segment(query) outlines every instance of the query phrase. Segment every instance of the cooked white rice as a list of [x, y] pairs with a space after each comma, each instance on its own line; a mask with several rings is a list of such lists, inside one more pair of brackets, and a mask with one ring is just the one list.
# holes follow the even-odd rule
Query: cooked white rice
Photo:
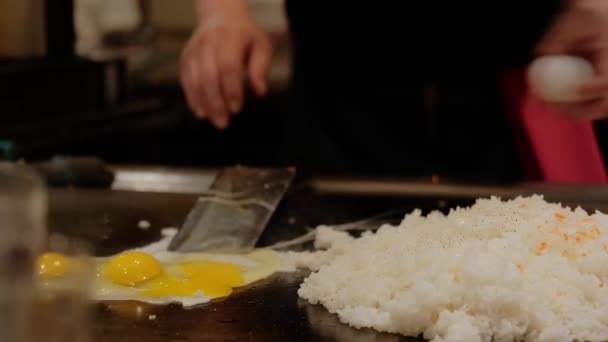
[[496, 198], [479, 200], [470, 208], [452, 210], [447, 216], [435, 212], [424, 218], [418, 210], [407, 216], [399, 226], [384, 225], [375, 233], [367, 233], [357, 240], [344, 233], [320, 227], [316, 242], [316, 247], [327, 250], [313, 253], [293, 253], [289, 256], [300, 266], [316, 270], [303, 283], [298, 293], [303, 298], [314, 304], [320, 303], [346, 323], [356, 327], [368, 327], [381, 331], [413, 336], [423, 335], [433, 341], [608, 341], [608, 284], [608, 235], [608, 216], [598, 212], [590, 216], [580, 208], [574, 210], [545, 202], [541, 196], [503, 202]]

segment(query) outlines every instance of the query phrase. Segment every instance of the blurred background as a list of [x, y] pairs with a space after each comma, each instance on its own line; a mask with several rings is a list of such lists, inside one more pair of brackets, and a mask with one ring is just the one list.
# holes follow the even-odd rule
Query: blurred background
[[[287, 89], [290, 76], [290, 42], [283, 0], [248, 0], [256, 21], [271, 35], [276, 51], [270, 74], [271, 95], [259, 100], [249, 93], [243, 111], [226, 131], [218, 132], [207, 123], [194, 119], [185, 103], [178, 79], [179, 55], [195, 25], [194, 0], [73, 0], [50, 1], [38, 0], [0, 0], [0, 100], [2, 104], [0, 119], [0, 158], [14, 160], [45, 160], [55, 155], [95, 155], [110, 163], [161, 164], [180, 166], [209, 167], [239, 163], [255, 166], [273, 164], [279, 148], [279, 136], [287, 105]], [[596, 123], [599, 139], [604, 151], [608, 145], [605, 123]]]
[[270, 75], [271, 93], [267, 98], [260, 100], [248, 95], [244, 110], [227, 131], [219, 133], [207, 123], [195, 120], [186, 107], [179, 84], [178, 65], [180, 51], [195, 25], [193, 0], [84, 0], [62, 1], [24, 0], [0, 0], [0, 100], [3, 106], [0, 117], [0, 152], [3, 159], [42, 160], [57, 155], [96, 155], [112, 163], [165, 164], [192, 166], [212, 166], [239, 163], [254, 165], [268, 164], [274, 158], [278, 136], [266, 132], [277, 129], [286, 103], [285, 93], [289, 77], [289, 40], [282, 0], [250, 0], [251, 9], [257, 20], [273, 37], [276, 52]]

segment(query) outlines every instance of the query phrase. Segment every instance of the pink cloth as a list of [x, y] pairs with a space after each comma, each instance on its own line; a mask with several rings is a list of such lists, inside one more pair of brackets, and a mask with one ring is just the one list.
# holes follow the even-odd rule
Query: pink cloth
[[606, 170], [591, 121], [572, 121], [552, 112], [530, 94], [527, 84], [524, 69], [504, 76], [502, 83], [507, 100], [507, 104], [511, 106], [512, 122], [520, 138], [520, 148], [523, 154], [524, 163], [531, 178], [538, 177], [543, 181], [554, 183], [600, 184], [607, 182]]

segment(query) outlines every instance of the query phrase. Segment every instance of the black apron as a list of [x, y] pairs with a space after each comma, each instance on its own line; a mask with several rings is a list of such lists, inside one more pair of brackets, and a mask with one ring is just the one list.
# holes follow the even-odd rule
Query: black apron
[[497, 81], [497, 72], [506, 67], [523, 63], [528, 59], [531, 48], [558, 7], [532, 9], [517, 0], [504, 1], [503, 7], [479, 1], [468, 9], [448, 1], [392, 2], [342, 2], [322, 0], [287, 0], [287, 9], [294, 46], [293, 75], [289, 105], [282, 146], [282, 161], [310, 172], [343, 175], [426, 177], [435, 174], [456, 180], [471, 181], [514, 181], [524, 178], [512, 131], [508, 123]]

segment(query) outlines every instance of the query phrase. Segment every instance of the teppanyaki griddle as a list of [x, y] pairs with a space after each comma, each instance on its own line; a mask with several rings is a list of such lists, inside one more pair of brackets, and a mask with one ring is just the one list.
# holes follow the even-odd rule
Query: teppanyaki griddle
[[[336, 316], [328, 313], [323, 307], [311, 305], [297, 297], [297, 289], [306, 273], [276, 274], [269, 278], [240, 289], [227, 298], [189, 309], [176, 305], [155, 306], [133, 302], [103, 302], [95, 304], [92, 335], [94, 342], [143, 341], [147, 342], [186, 341], [423, 341], [419, 339], [378, 333], [368, 329], [358, 330], [340, 323]], [[144, 245], [159, 239], [161, 229], [168, 226], [178, 227], [196, 199], [196, 194], [151, 193], [128, 191], [56, 189], [50, 192], [50, 231], [63, 233], [91, 242], [96, 255], [109, 255], [128, 248]], [[414, 197], [343, 195], [335, 192], [323, 194], [305, 186], [295, 188], [287, 195], [258, 245], [263, 246], [301, 235], [306, 229], [322, 223], [329, 224], [349, 222], [393, 210], [404, 213], [418, 207], [426, 211], [473, 204], [471, 198], [453, 198], [446, 200], [430, 196]], [[138, 227], [139, 220], [147, 220], [152, 226], [144, 231]], [[594, 203], [589, 209], [594, 209], [598, 203]]]
[[[298, 298], [297, 290], [306, 273], [278, 274], [238, 290], [228, 298], [185, 310], [179, 305], [154, 306], [135, 302], [102, 302], [95, 305], [93, 324], [93, 341], [126, 341], [301, 341], [415, 341], [415, 339], [377, 333], [371, 330], [357, 330], [341, 323], [323, 308], [311, 305]], [[101, 190], [55, 189], [50, 192], [50, 231], [63, 233], [90, 242], [96, 255], [109, 255], [125, 249], [147, 244], [160, 239], [160, 229], [167, 227], [177, 227], [196, 199], [196, 195]], [[261, 246], [298, 236], [306, 232], [306, 227], [313, 227], [321, 223], [342, 223], [356, 220], [398, 208], [404, 212], [420, 206], [430, 209], [438, 206], [436, 200], [398, 199], [367, 199], [362, 197], [344, 198], [335, 195], [321, 196], [303, 187], [289, 193], [260, 241]], [[146, 231], [138, 227], [139, 220], [147, 220], [152, 225]]]

